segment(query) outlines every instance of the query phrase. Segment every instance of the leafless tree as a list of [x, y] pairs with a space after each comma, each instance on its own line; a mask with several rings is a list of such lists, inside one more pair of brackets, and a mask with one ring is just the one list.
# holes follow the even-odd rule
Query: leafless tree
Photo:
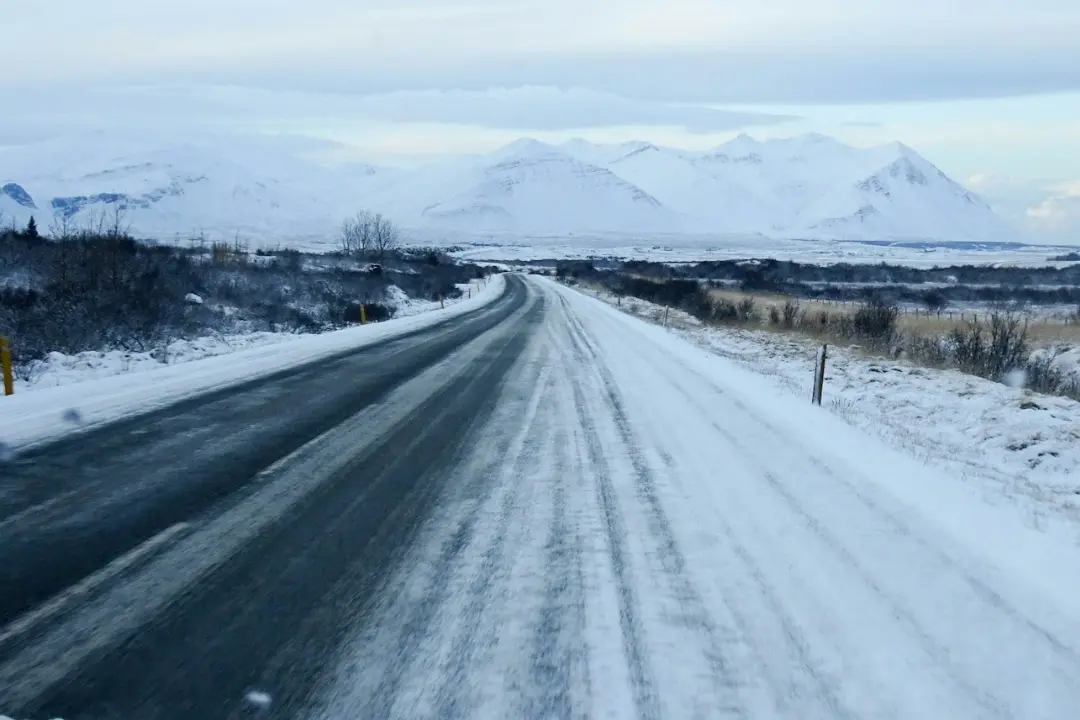
[[127, 207], [121, 203], [113, 203], [108, 218], [108, 226], [107, 233], [110, 238], [117, 238], [127, 236], [131, 226], [126, 221]]
[[401, 240], [398, 228], [386, 217], [378, 213], [372, 218], [371, 227], [371, 239], [370, 252], [381, 261], [389, 251], [390, 252], [398, 248]]
[[48, 233], [50, 238], [56, 241], [64, 241], [72, 239], [76, 234], [74, 224], [71, 216], [65, 213], [54, 217], [50, 225]]
[[371, 246], [372, 227], [374, 218], [371, 214], [365, 211], [360, 211], [354, 218], [348, 218], [343, 222], [340, 237], [340, 244], [342, 252], [347, 255], [360, 257], [367, 254]]
[[11, 215], [10, 219], [5, 219], [4, 213], [0, 212], [0, 235], [10, 232], [12, 234], [17, 233], [16, 221], [15, 217]]
[[401, 238], [399, 230], [390, 219], [380, 213], [373, 214], [362, 210], [355, 217], [346, 219], [343, 223], [339, 241], [342, 252], [349, 256], [383, 259], [387, 253], [400, 247]]

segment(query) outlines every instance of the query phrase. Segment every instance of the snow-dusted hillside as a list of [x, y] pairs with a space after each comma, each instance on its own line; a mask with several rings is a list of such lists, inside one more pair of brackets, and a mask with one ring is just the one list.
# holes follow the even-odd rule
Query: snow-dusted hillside
[[0, 212], [22, 224], [33, 214], [42, 230], [66, 220], [75, 228], [108, 220], [117, 206], [124, 210], [124, 222], [140, 235], [170, 238], [178, 233], [187, 236], [202, 232], [219, 237], [272, 235], [282, 237], [333, 231], [353, 202], [342, 197], [348, 185], [369, 181], [375, 169], [356, 165], [345, 170], [323, 168], [298, 156], [298, 149], [285, 143], [252, 139], [195, 139], [172, 142], [125, 141], [102, 134], [0, 150]]
[[450, 198], [430, 205], [421, 213], [425, 220], [450, 223], [471, 228], [532, 231], [661, 230], [679, 227], [679, 218], [651, 195], [607, 169], [581, 161], [548, 145], [532, 140], [521, 140], [498, 152], [491, 162], [482, 166], [466, 177], [462, 191]]
[[[696, 229], [708, 232], [759, 233], [771, 236], [840, 239], [903, 239], [1017, 241], [1017, 233], [982, 200], [960, 186], [913, 150], [897, 142], [868, 149], [853, 148], [828, 137], [814, 134], [800, 137], [759, 142], [744, 134], [708, 152], [694, 153], [640, 143], [604, 163], [607, 167], [686, 216]], [[603, 149], [576, 139], [563, 146], [579, 157], [604, 158]]]
[[333, 234], [341, 219], [361, 208], [383, 212], [412, 229], [538, 233], [640, 232], [732, 234], [784, 238], [859, 240], [1012, 241], [1022, 238], [981, 199], [958, 185], [916, 152], [898, 142], [861, 150], [820, 135], [760, 142], [744, 135], [706, 152], [690, 152], [636, 142], [604, 146], [574, 139], [557, 147], [525, 138], [486, 155], [465, 157], [415, 169], [378, 168], [354, 163], [328, 167], [314, 161], [306, 141], [290, 138], [205, 138], [165, 143], [87, 136], [0, 150], [0, 213], [22, 224], [33, 213], [43, 229], [64, 216], [78, 225], [117, 206], [125, 207], [127, 221], [138, 234], [163, 237], [198, 232], [227, 237], [237, 234], [257, 242], [284, 242]]

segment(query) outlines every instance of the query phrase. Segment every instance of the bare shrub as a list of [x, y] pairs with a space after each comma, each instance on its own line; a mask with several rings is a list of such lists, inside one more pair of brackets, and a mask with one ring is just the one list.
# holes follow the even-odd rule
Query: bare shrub
[[994, 311], [987, 322], [972, 320], [950, 332], [949, 338], [954, 364], [962, 371], [997, 381], [1001, 380], [1010, 372], [1024, 367], [1028, 353], [1027, 326], [1018, 315], [1006, 312]]
[[739, 315], [737, 306], [728, 300], [722, 298], [715, 301], [713, 305], [713, 320], [718, 323], [725, 324], [734, 324], [738, 322]]
[[1007, 373], [1024, 366], [1028, 352], [1027, 333], [1027, 323], [1021, 321], [1020, 317], [1014, 314], [1005, 312], [993, 312], [990, 316], [988, 353], [983, 376], [993, 380], [1001, 380]]
[[954, 328], [949, 334], [948, 338], [950, 343], [953, 361], [958, 368], [971, 374], [980, 374], [978, 371], [985, 366], [985, 359], [987, 352], [981, 325], [977, 321], [969, 320], [962, 326]]
[[1025, 387], [1036, 392], [1047, 394], [1055, 394], [1080, 400], [1080, 374], [1063, 372], [1055, 366], [1055, 360], [1062, 351], [1058, 349], [1051, 349], [1033, 355], [1024, 367], [1025, 381]]
[[1062, 373], [1054, 367], [1054, 362], [1058, 353], [1052, 351], [1048, 353], [1040, 353], [1031, 358], [1025, 369], [1025, 386], [1037, 392], [1048, 393], [1054, 393], [1063, 380]]
[[753, 321], [756, 317], [755, 306], [755, 300], [751, 297], [745, 297], [738, 303], [736, 312], [739, 322], [747, 324]]
[[934, 335], [924, 335], [911, 333], [903, 339], [903, 352], [911, 359], [923, 365], [934, 367], [948, 367], [952, 361], [948, 339]]
[[787, 329], [791, 329], [795, 327], [797, 318], [799, 314], [800, 308], [799, 304], [796, 300], [788, 299], [785, 303], [783, 309], [783, 327]]
[[894, 337], [899, 310], [895, 304], [889, 303], [879, 298], [873, 298], [855, 312], [852, 318], [852, 331], [854, 336], [879, 346], [888, 345]]
[[776, 306], [774, 305], [769, 307], [769, 323], [773, 326], [779, 326], [781, 323], [781, 317], [780, 312]]
[[698, 288], [692, 295], [682, 301], [681, 307], [694, 317], [704, 323], [712, 322], [714, 318], [714, 305], [711, 297], [706, 289], [702, 288]]

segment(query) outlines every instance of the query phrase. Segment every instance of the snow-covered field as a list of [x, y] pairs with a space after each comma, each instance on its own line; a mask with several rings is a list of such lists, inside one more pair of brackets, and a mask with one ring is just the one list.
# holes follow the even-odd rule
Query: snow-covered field
[[[1080, 520], [1080, 403], [1066, 398], [1041, 395], [955, 371], [921, 368], [902, 361], [868, 357], [854, 349], [830, 346], [823, 407], [846, 422], [879, 437], [929, 465], [943, 469], [984, 495], [988, 501], [1015, 509], [1025, 521], [1039, 527], [1052, 522], [1063, 522], [1070, 527]], [[679, 311], [669, 312], [669, 330], [709, 352], [728, 358], [745, 368], [770, 379], [781, 391], [810, 400], [814, 365], [819, 345], [807, 338], [769, 331], [703, 327], [695, 318]], [[640, 300], [624, 297], [621, 310], [660, 323], [664, 308]], [[1059, 358], [1063, 364], [1072, 362], [1079, 373], [1078, 350]], [[615, 306], [617, 299], [602, 293], [598, 299]], [[1072, 530], [1080, 543], [1080, 528]]]
[[12, 397], [0, 397], [0, 450], [8, 452], [17, 447], [44, 441], [70, 431], [73, 426], [86, 427], [104, 423], [129, 413], [167, 405], [188, 396], [230, 385], [420, 328], [489, 304], [502, 293], [504, 278], [497, 274], [481, 285], [473, 282], [465, 297], [446, 304], [441, 310], [438, 303], [409, 302], [398, 319], [319, 334], [265, 333], [231, 338], [227, 337], [178, 342], [171, 345], [168, 365], [145, 353], [82, 353], [74, 357], [55, 354], [29, 382], [21, 382]]
[[1076, 247], [1037, 245], [982, 245], [974, 243], [935, 244], [883, 244], [851, 241], [780, 239], [751, 236], [696, 234], [629, 233], [538, 235], [506, 233], [476, 233], [460, 234], [413, 231], [419, 241], [460, 247], [455, 256], [472, 261], [526, 262], [548, 260], [583, 259], [596, 257], [676, 263], [754, 258], [770, 258], [816, 264], [884, 262], [914, 267], [962, 265], [1053, 266], [1073, 264], [1049, 259], [1078, 249]]

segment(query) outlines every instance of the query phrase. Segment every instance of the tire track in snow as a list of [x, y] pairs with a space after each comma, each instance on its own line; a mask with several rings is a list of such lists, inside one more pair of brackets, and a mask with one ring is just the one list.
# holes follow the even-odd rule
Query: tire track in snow
[[[926, 653], [944, 672], [951, 681], [987, 712], [996, 717], [1006, 717], [1007, 713], [1000, 700], [967, 680], [951, 657], [947, 648], [933, 641], [911, 610], [883, 588], [833, 532], [824, 526], [757, 458], [749, 455], [735, 436], [715, 421], [695, 397], [670, 376], [667, 383], [745, 460], [755, 467], [770, 487], [813, 534], [841, 560], [889, 609], [892, 615], [911, 629], [909, 637], [916, 639]], [[752, 559], [743, 547], [740, 555], [746, 562]], [[687, 368], [692, 373], [705, 380], [699, 373]], [[910, 529], [904, 532], [910, 536]]]
[[[1080, 651], [1064, 643], [1050, 632], [1014, 607], [998, 592], [941, 548], [928, 542], [924, 537], [913, 531], [909, 524], [898, 517], [869, 496], [867, 492], [836, 472], [817, 457], [800, 446], [796, 446], [805, 451], [800, 454], [817, 469], [837, 484], [841, 485], [867, 509], [894, 529], [897, 534], [908, 538], [937, 559], [944, 566], [954, 571], [964, 579], [973, 592], [1014, 622], [1027, 628], [1041, 637], [1058, 653], [1074, 663], [1080, 663]], [[757, 424], [768, 434], [774, 437], [783, 437], [784, 433], [738, 399], [729, 397], [713, 380], [676, 356], [665, 354], [665, 358], [677, 365], [685, 372], [697, 378], [719, 396], [724, 396], [748, 418]], [[686, 392], [682, 391], [683, 396], [689, 397]], [[610, 319], [604, 318], [614, 327]]]
[[657, 494], [655, 477], [647, 463], [632, 429], [614, 380], [580, 321], [569, 308], [561, 294], [560, 300], [569, 321], [570, 337], [579, 361], [594, 368], [601, 382], [603, 393], [621, 442], [633, 466], [636, 495], [646, 510], [649, 528], [665, 576], [683, 613], [681, 620], [686, 627], [704, 638], [704, 655], [710, 666], [718, 703], [712, 709], [728, 715], [745, 717], [747, 713], [738, 696], [738, 684], [733, 677], [737, 671], [730, 662], [730, 656], [742, 653], [738, 647], [744, 645], [741, 636], [731, 628], [719, 629], [700, 593], [691, 581], [687, 563], [675, 537], [670, 520]]
[[[530, 664], [535, 693], [521, 710], [519, 717], [566, 719], [586, 716], [580, 709], [575, 715], [576, 695], [586, 698], [591, 696], [587, 650], [584, 645], [585, 613], [584, 575], [582, 565], [582, 543], [579, 531], [571, 521], [567, 497], [571, 491], [567, 481], [572, 469], [567, 450], [569, 439], [566, 428], [561, 428], [555, 437], [556, 462], [551, 487], [553, 511], [545, 548], [546, 558], [544, 569], [545, 584], [539, 622], [531, 642]], [[582, 687], [575, 688], [575, 680], [580, 681]]]
[[657, 494], [655, 478], [641, 451], [610, 373], [581, 323], [568, 306], [564, 298], [560, 296], [574, 353], [580, 363], [593, 369], [599, 383], [599, 390], [611, 416], [623, 450], [630, 460], [633, 473], [635, 495], [644, 509], [649, 530], [661, 569], [681, 612], [675, 620], [703, 642], [702, 654], [709, 667], [715, 701], [709, 704], [710, 711], [735, 716], [746, 716], [746, 711], [739, 697], [736, 669], [730, 659], [743, 644], [742, 638], [731, 628], [719, 629], [701, 595], [691, 581], [685, 557], [678, 545], [668, 516]]
[[[669, 383], [744, 459], [756, 467], [769, 486], [822, 542], [889, 608], [891, 615], [909, 628], [909, 634], [954, 685], [985, 711], [995, 716], [1008, 717], [1010, 702], [997, 695], [993, 688], [984, 688], [969, 679], [965, 669], [949, 648], [928, 631], [913, 608], [894, 592], [890, 592], [836, 535], [773, 473], [766, 469], [764, 462], [746, 449], [735, 435], [718, 424], [703, 406], [701, 398], [683, 387], [673, 376], [665, 375]], [[1080, 663], [1080, 654], [1008, 602], [1004, 597], [938, 545], [931, 544], [925, 536], [914, 531], [910, 525], [869, 496], [868, 492], [842, 476], [805, 448], [797, 445], [800, 456], [807, 460], [830, 485], [839, 489], [892, 530], [897, 537], [909, 542], [935, 560], [945, 569], [963, 581], [969, 591], [1008, 622], [1032, 632], [1045, 642], [1062, 661], [1074, 667]], [[729, 396], [727, 400], [743, 413], [744, 417], [761, 428], [758, 434], [763, 437], [785, 437], [783, 432], [737, 399]], [[664, 358], [679, 366], [687, 375], [695, 377], [718, 395], [726, 395], [711, 379], [678, 358], [663, 352]], [[644, 343], [653, 354], [662, 354], [661, 348]]]
[[627, 667], [630, 673], [631, 689], [638, 716], [644, 718], [660, 718], [659, 702], [656, 693], [652, 669], [645, 654], [640, 622], [638, 618], [640, 605], [636, 592], [628, 557], [625, 523], [616, 499], [602, 444], [596, 429], [592, 423], [579, 382], [575, 378], [573, 390], [578, 423], [583, 430], [588, 457], [596, 477], [600, 504], [604, 519], [611, 565], [616, 578], [620, 625]]
[[[739, 541], [732, 527], [720, 516], [710, 516], [711, 520], [717, 523], [722, 534], [734, 554], [735, 561], [743, 567], [746, 576], [779, 626], [783, 640], [789, 649], [788, 655], [799, 671], [799, 676], [783, 680], [775, 674], [773, 664], [766, 659], [761, 648], [748, 641], [755, 636], [749, 609], [738, 607], [732, 594], [724, 592], [723, 602], [737, 633], [758, 665], [766, 670], [764, 678], [773, 691], [772, 698], [782, 713], [805, 713], [805, 706], [792, 707], [789, 701], [811, 697], [817, 699], [828, 712], [828, 717], [846, 719], [855, 717], [838, 699], [835, 686], [819, 673], [809, 645], [796, 620], [785, 610], [779, 593], [767, 580], [761, 568], [744, 544]], [[672, 455], [658, 446], [657, 451], [664, 465], [672, 471], [672, 477], [677, 477], [676, 463]], [[595, 348], [578, 320], [577, 331], [590, 348]], [[608, 321], [608, 327], [619, 337], [625, 337], [625, 330]], [[631, 347], [628, 343], [627, 353], [641, 350], [638, 346]], [[691, 406], [700, 412], [700, 406], [696, 402]], [[560, 299], [566, 307], [566, 301], [560, 294]], [[724, 392], [713, 386], [720, 395]]]
[[[497, 587], [505, 583], [510, 573], [507, 550], [512, 523], [523, 505], [521, 480], [524, 468], [539, 463], [544, 447], [533, 438], [543, 436], [550, 422], [551, 413], [540, 413], [540, 407], [551, 399], [551, 366], [545, 363], [534, 386], [534, 391], [521, 426], [508, 450], [508, 454], [496, 459], [499, 465], [494, 471], [501, 482], [502, 496], [498, 501], [498, 511], [495, 521], [495, 531], [483, 550], [480, 566], [470, 582], [465, 605], [456, 624], [457, 630], [451, 643], [450, 656], [457, 661], [442, 677], [433, 716], [441, 718], [464, 717], [473, 706], [468, 679], [473, 667], [482, 622], [485, 617], [485, 609], [495, 606]], [[507, 457], [514, 458], [510, 464], [506, 464]], [[492, 495], [488, 501], [497, 501]]]
[[[462, 555], [471, 542], [485, 504], [495, 490], [499, 473], [512, 449], [522, 436], [522, 431], [497, 423], [484, 425], [500, 432], [491, 441], [492, 451], [475, 475], [467, 480], [467, 487], [463, 488], [465, 511], [454, 520], [453, 530], [446, 535], [431, 563], [431, 575], [423, 581], [421, 597], [410, 597], [415, 593], [407, 584], [417, 573], [415, 568], [386, 584], [378, 606], [370, 608], [366, 614], [374, 614], [378, 624], [368, 626], [352, 644], [358, 649], [357, 657], [341, 661], [337, 681], [328, 688], [320, 704], [319, 716], [333, 718], [347, 716], [382, 718], [399, 717], [394, 708], [400, 697], [402, 686], [408, 679], [409, 668], [422, 656], [424, 642], [435, 619], [452, 595], [452, 581]], [[529, 332], [529, 327], [541, 314], [539, 303], [513, 337]], [[539, 402], [542, 386], [538, 381], [528, 398], [522, 397], [528, 409]], [[448, 467], [458, 466], [471, 449], [465, 448]], [[542, 350], [533, 367], [546, 367], [546, 351]], [[376, 680], [366, 677], [372, 665], [381, 667]], [[359, 680], [367, 694], [363, 695], [348, 688]], [[500, 400], [496, 392], [488, 401], [494, 405]], [[519, 382], [518, 387], [531, 384]]]
[[659, 700], [655, 688], [654, 672], [648, 659], [640, 619], [640, 604], [629, 559], [626, 524], [613, 487], [610, 469], [605, 457], [605, 450], [583, 390], [580, 373], [592, 368], [592, 363], [575, 342], [569, 326], [573, 314], [562, 297], [558, 295], [561, 306], [560, 316], [567, 328], [566, 332], [578, 371], [569, 373], [573, 410], [578, 428], [581, 432], [586, 457], [595, 479], [597, 496], [602, 518], [609, 560], [616, 584], [615, 591], [619, 612], [619, 623], [625, 664], [629, 673], [630, 689], [637, 715], [642, 718], [657, 718], [661, 716]]
[[[785, 718], [797, 713], [808, 718], [806, 705], [793, 707], [790, 701], [813, 698], [827, 709], [829, 718], [837, 720], [855, 720], [856, 716], [839, 701], [833, 685], [819, 672], [808, 643], [797, 622], [786, 610], [780, 600], [781, 595], [768, 580], [748, 549], [738, 538], [729, 523], [717, 516], [709, 516], [710, 523], [717, 528], [752, 586], [760, 604], [766, 607], [779, 629], [779, 634], [788, 650], [787, 657], [794, 662], [794, 668], [798, 670], [798, 677], [783, 680], [776, 675], [776, 670], [763, 653], [763, 648], [749, 641], [755, 634], [747, 609], [737, 605], [730, 593], [724, 593], [723, 603], [740, 637], [746, 639], [747, 650], [773, 692], [771, 698]], [[663, 452], [664, 463], [673, 474], [679, 472], [675, 460], [669, 453]]]

